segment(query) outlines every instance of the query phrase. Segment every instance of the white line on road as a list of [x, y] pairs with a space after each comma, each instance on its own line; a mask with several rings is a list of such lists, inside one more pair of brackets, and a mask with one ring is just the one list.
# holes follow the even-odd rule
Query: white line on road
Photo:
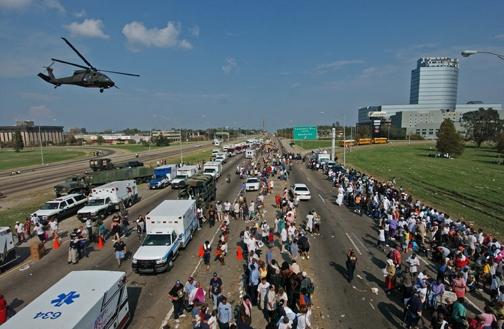
[[364, 244], [358, 236], [353, 232], [352, 233], [352, 234], [356, 240], [367, 252], [371, 252], [369, 250]]
[[375, 307], [370, 303], [372, 302], [368, 302], [370, 306], [374, 311], [375, 309]]
[[348, 233], [345, 233], [345, 234], [352, 244], [357, 252], [360, 254], [358, 255], [362, 255], [362, 253], [355, 243], [352, 239]]
[[323, 203], [326, 203], [325, 199], [323, 198], [321, 194], [318, 194], [318, 195]]

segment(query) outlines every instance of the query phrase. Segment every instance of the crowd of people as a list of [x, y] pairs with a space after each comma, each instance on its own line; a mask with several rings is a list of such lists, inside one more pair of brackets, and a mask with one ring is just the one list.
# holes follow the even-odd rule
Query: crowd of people
[[[352, 169], [346, 169], [339, 166], [309, 166], [316, 170], [324, 170], [338, 192], [335, 202], [339, 205], [346, 205], [357, 213], [373, 218], [377, 233], [377, 247], [386, 252], [386, 265], [383, 270], [385, 278], [384, 286], [387, 293], [399, 295], [404, 308], [404, 323], [406, 328], [416, 328], [420, 321], [430, 318], [432, 328], [477, 329], [504, 328], [504, 286], [502, 278], [504, 273], [504, 246], [492, 235], [474, 227], [463, 220], [452, 218], [447, 214], [428, 206], [417, 200], [396, 184], [395, 179], [384, 182]], [[486, 305], [481, 312], [468, 312], [467, 294], [485, 295]], [[433, 263], [434, 270], [421, 266], [420, 257], [425, 257]]]
[[[246, 227], [239, 235], [239, 240], [236, 244], [236, 257], [243, 269], [240, 301], [233, 306], [223, 293], [223, 283], [221, 278], [214, 272], [206, 290], [202, 284], [190, 276], [185, 284], [178, 280], [169, 293], [174, 306], [174, 318], [184, 317], [184, 311], [191, 312], [193, 328], [203, 329], [252, 328], [252, 316], [257, 308], [267, 324], [267, 328], [282, 329], [312, 329], [312, 297], [315, 287], [308, 274], [300, 269], [299, 259], [309, 258], [310, 245], [307, 232], [316, 233], [320, 226], [320, 216], [312, 210], [305, 220], [307, 224], [298, 222], [297, 213], [297, 202], [287, 188], [279, 195], [275, 195], [276, 211], [275, 217], [266, 218], [264, 208], [264, 200], [267, 195], [273, 193], [274, 184], [273, 179], [285, 178], [289, 170], [289, 157], [268, 151], [259, 161], [237, 168], [237, 174], [254, 175], [261, 180], [258, 196], [249, 202], [244, 189], [234, 202], [223, 201], [210, 206], [205, 217], [205, 222], [217, 224], [220, 228], [220, 235], [214, 251], [208, 240], [200, 246], [199, 255], [202, 259], [207, 272], [212, 265], [212, 252], [215, 256], [213, 262], [225, 264], [221, 257], [228, 255], [228, 244], [230, 225], [235, 221], [246, 222]], [[280, 262], [274, 258], [276, 249], [284, 260]]]

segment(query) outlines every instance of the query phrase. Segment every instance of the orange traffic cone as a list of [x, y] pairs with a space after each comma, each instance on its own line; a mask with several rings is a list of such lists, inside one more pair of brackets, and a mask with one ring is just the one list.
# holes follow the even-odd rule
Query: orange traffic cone
[[60, 246], [59, 238], [56, 235], [53, 240], [53, 244], [52, 248], [55, 250], [59, 248]]
[[244, 260], [242, 248], [239, 246], [237, 246], [236, 254], [236, 258], [238, 261], [242, 261]]
[[203, 244], [200, 244], [199, 247], [198, 253], [198, 257], [200, 257], [200, 258], [204, 256], [204, 251]]
[[104, 244], [103, 240], [101, 236], [99, 236], [98, 241], [97, 247], [100, 251], [102, 248], [103, 250]]

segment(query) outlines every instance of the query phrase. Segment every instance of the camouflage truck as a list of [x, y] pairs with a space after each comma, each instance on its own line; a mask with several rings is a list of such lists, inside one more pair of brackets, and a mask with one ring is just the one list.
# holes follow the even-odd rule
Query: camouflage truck
[[79, 175], [73, 176], [54, 186], [54, 190], [57, 197], [68, 194], [75, 193], [79, 193], [88, 194], [92, 187], [99, 186], [113, 181], [130, 180], [135, 180], [137, 184], [149, 181], [153, 174], [153, 169], [144, 167], [132, 167], [134, 168], [126, 167], [128, 168], [111, 169], [111, 170], [91, 172], [84, 175]]
[[197, 207], [206, 208], [210, 202], [216, 200], [216, 182], [214, 177], [208, 175], [200, 174], [196, 174], [187, 179], [185, 187], [179, 192], [178, 199], [191, 199], [196, 200]]

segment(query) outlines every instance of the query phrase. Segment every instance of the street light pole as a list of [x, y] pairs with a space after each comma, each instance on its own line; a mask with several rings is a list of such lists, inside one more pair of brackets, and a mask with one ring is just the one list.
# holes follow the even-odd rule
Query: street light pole
[[180, 144], [179, 142], [180, 148], [180, 165], [182, 165], [183, 161], [182, 140], [182, 127], [180, 130]]
[[346, 115], [344, 114], [344, 120], [343, 128], [344, 126], [343, 132], [344, 130], [343, 146], [344, 150], [343, 151], [343, 166], [346, 167]]
[[334, 122], [332, 125], [332, 141], [331, 156], [331, 160], [334, 161], [335, 161], [335, 146], [336, 130]]
[[495, 56], [504, 61], [504, 55], [492, 52], [487, 51], [471, 50], [465, 50], [461, 52], [461, 55], [464, 57], [468, 57], [477, 54], [489, 54]]
[[39, 141], [41, 157], [41, 163], [43, 167], [44, 164], [44, 158], [43, 151], [42, 138], [41, 131], [41, 127], [39, 124]]

